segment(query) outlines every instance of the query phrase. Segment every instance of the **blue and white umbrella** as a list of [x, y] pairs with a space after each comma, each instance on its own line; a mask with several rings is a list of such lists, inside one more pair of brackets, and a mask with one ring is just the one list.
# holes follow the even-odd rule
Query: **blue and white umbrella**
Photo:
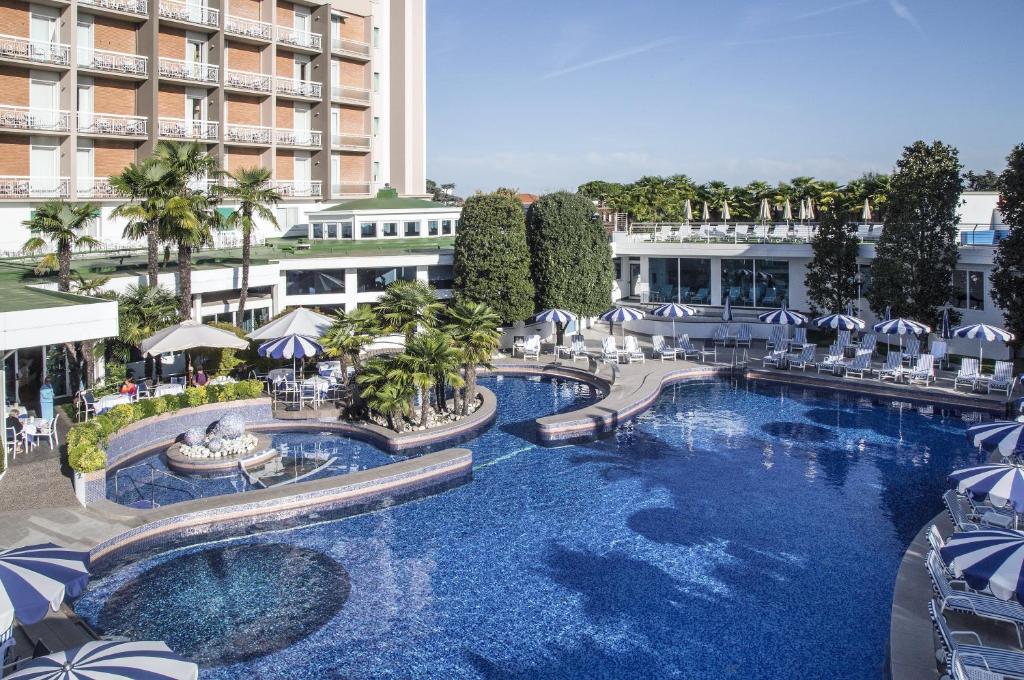
[[948, 308], [944, 309], [941, 321], [941, 328], [940, 337], [943, 339], [952, 339], [952, 334], [950, 316]]
[[850, 331], [864, 329], [866, 325], [864, 321], [851, 315], [834, 313], [814, 319], [814, 323], [817, 327], [838, 330], [846, 330]]
[[1015, 338], [1014, 334], [1001, 328], [984, 324], [974, 324], [957, 328], [952, 331], [954, 337], [979, 340], [979, 364], [983, 359], [983, 349], [982, 342], [1001, 342], [1006, 343], [1011, 342]]
[[10, 549], [0, 552], [0, 635], [9, 630], [15, 617], [24, 624], [33, 624], [43, 619], [49, 610], [57, 610], [66, 597], [75, 597], [83, 592], [88, 582], [89, 553], [65, 549], [51, 543], [47, 543]]
[[987, 588], [997, 597], [1003, 600], [1009, 600], [1016, 594], [1018, 601], [1024, 602], [1024, 534], [1012, 530], [992, 528], [959, 533], [955, 533], [940, 550], [940, 555], [956, 576], [964, 579], [971, 588], [978, 590]]
[[1013, 455], [1024, 456], [1024, 422], [1004, 421], [994, 421], [973, 426], [967, 429], [966, 434], [968, 440], [975, 446], [990, 451], [998, 451], [1002, 456], [1007, 458]]
[[730, 297], [726, 297], [725, 303], [722, 314], [722, 320], [729, 322], [733, 320], [732, 306]]
[[994, 506], [999, 508], [1009, 505], [1015, 513], [1024, 512], [1024, 468], [1015, 465], [999, 464], [986, 464], [957, 470], [949, 475], [948, 479], [960, 494], [971, 494], [977, 501], [986, 499]]
[[571, 312], [561, 309], [548, 309], [541, 312], [535, 316], [535, 320], [540, 323], [553, 323], [566, 325], [576, 318]]
[[175, 655], [164, 642], [138, 641], [123, 642], [93, 641], [79, 647], [37, 658], [25, 663], [20, 670], [8, 676], [8, 680], [196, 680], [198, 676], [198, 666]]
[[291, 359], [311, 357], [316, 355], [323, 351], [322, 346], [310, 337], [298, 335], [291, 335], [275, 340], [269, 341], [259, 346], [258, 353], [261, 357], [276, 359]]
[[694, 308], [689, 306], [676, 303], [669, 303], [657, 307], [652, 313], [654, 316], [672, 319], [672, 337], [676, 338], [675, 319], [680, 318], [684, 318], [696, 315], [699, 312]]
[[599, 317], [603, 321], [609, 323], [609, 333], [613, 335], [613, 329], [615, 322], [623, 326], [622, 330], [624, 335], [624, 322], [629, 321], [642, 320], [646, 314], [642, 311], [634, 308], [623, 306], [611, 308]]
[[784, 307], [757, 315], [759, 319], [762, 323], [789, 326], [802, 326], [806, 325], [808, 321], [808, 317], [798, 312], [791, 311]]
[[874, 324], [873, 329], [876, 333], [891, 335], [913, 335], [917, 336], [926, 334], [931, 332], [931, 328], [925, 324], [908, 319], [902, 318], [886, 320]]

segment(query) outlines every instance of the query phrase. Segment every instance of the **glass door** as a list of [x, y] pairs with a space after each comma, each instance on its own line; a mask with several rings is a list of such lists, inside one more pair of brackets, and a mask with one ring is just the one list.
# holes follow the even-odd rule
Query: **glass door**
[[294, 154], [294, 181], [295, 191], [297, 195], [307, 195], [310, 189], [311, 173], [310, 153], [305, 151], [296, 151]]
[[185, 59], [188, 71], [188, 77], [200, 80], [204, 79], [204, 70], [206, 59], [205, 40], [189, 33], [186, 40]]
[[94, 44], [94, 24], [92, 15], [87, 15], [83, 14], [78, 16], [76, 35], [77, 35], [78, 63], [80, 66], [89, 67], [93, 65], [93, 56], [92, 51]]
[[309, 145], [311, 142], [310, 128], [311, 116], [310, 104], [306, 103], [295, 102], [293, 110], [293, 127], [296, 143], [303, 145]]
[[54, 197], [59, 196], [59, 148], [56, 142], [47, 138], [32, 138], [30, 154], [30, 190], [33, 196]]
[[29, 102], [31, 111], [32, 127], [39, 129], [54, 129], [58, 127], [59, 119], [59, 99], [58, 76], [55, 72], [31, 71], [30, 76], [30, 85]]
[[31, 9], [30, 24], [30, 59], [48, 62], [55, 60], [55, 50], [54, 43], [58, 43], [58, 10], [54, 8], [32, 5]]
[[95, 167], [94, 162], [94, 148], [92, 139], [79, 139], [76, 151], [76, 173], [77, 177], [76, 181], [78, 194], [90, 195], [92, 191], [94, 184]]

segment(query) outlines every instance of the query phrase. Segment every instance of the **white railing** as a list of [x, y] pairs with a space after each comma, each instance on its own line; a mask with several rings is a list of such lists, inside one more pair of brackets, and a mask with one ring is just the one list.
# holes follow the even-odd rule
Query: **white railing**
[[255, 39], [270, 41], [272, 34], [272, 26], [268, 23], [252, 19], [226, 15], [225, 32], [232, 34]]
[[76, 193], [79, 198], [110, 198], [119, 197], [122, 195], [111, 184], [109, 177], [92, 178], [90, 177], [79, 177], [77, 180]]
[[362, 195], [370, 193], [370, 183], [333, 183], [331, 189], [333, 196], [348, 195]]
[[277, 42], [288, 45], [314, 50], [320, 50], [321, 44], [321, 34], [291, 28], [281, 27], [277, 27]]
[[370, 90], [364, 88], [360, 88], [344, 85], [338, 85], [332, 85], [332, 99], [336, 100], [353, 102], [361, 104], [369, 104], [371, 96]]
[[219, 11], [200, 5], [194, 5], [176, 0], [160, 0], [159, 9], [160, 17], [186, 22], [216, 27], [219, 22]]
[[163, 137], [183, 139], [216, 140], [218, 135], [218, 123], [210, 121], [190, 121], [182, 119], [166, 118], [160, 118], [158, 122], [158, 136]]
[[225, 85], [231, 87], [257, 92], [268, 93], [272, 92], [272, 77], [269, 75], [229, 69], [225, 73]]
[[108, 72], [143, 76], [147, 75], [147, 57], [132, 54], [78, 47], [78, 67], [93, 69]]
[[237, 143], [264, 144], [268, 145], [271, 143], [272, 129], [265, 126], [227, 124], [225, 130], [225, 141]]
[[0, 129], [15, 130], [30, 130], [63, 132], [69, 130], [70, 112], [51, 109], [41, 109], [28, 107], [0, 105]]
[[66, 177], [10, 176], [0, 176], [0, 199], [37, 198], [67, 198], [69, 194], [70, 179]]
[[307, 131], [297, 130], [277, 129], [275, 132], [276, 143], [282, 145], [309, 147], [321, 147], [322, 133], [318, 131]]
[[148, 15], [148, 4], [147, 0], [79, 0], [79, 4], [141, 15]]
[[278, 76], [276, 79], [276, 91], [281, 94], [285, 94], [299, 96], [314, 98], [319, 98], [321, 95], [321, 84], [317, 82], [289, 78]]
[[344, 53], [366, 58], [370, 57], [370, 45], [364, 42], [343, 38], [332, 38], [332, 51], [337, 52]]
[[332, 147], [346, 150], [369, 151], [371, 144], [371, 136], [362, 134], [341, 133], [332, 135]]
[[46, 63], [58, 65], [69, 65], [70, 61], [69, 45], [45, 41], [33, 40], [27, 38], [7, 35], [0, 35], [0, 58], [9, 58], [40, 63]]
[[284, 197], [317, 197], [321, 196], [321, 181], [287, 180], [273, 180], [271, 185]]
[[219, 67], [215, 65], [197, 62], [192, 62], [176, 59], [161, 57], [159, 61], [159, 76], [188, 80], [213, 83], [217, 82]]
[[146, 137], [148, 133], [148, 122], [146, 117], [129, 115], [98, 113], [88, 113], [78, 112], [77, 117], [77, 128], [79, 133], [118, 136]]

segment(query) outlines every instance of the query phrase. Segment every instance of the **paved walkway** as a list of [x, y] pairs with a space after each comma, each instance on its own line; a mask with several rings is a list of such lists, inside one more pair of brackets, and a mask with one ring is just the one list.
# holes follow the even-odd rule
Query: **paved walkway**
[[[10, 467], [0, 484], [0, 522], [2, 522], [4, 513], [29, 511], [50, 508], [77, 507], [70, 470], [66, 464], [66, 454], [61, 452], [66, 448], [62, 445], [53, 449], [45, 441], [30, 450], [19, 453], [15, 459], [8, 458]], [[71, 424], [64, 412], [58, 412], [58, 437], [60, 442], [64, 442]], [[0, 545], [11, 545], [1, 540]]]

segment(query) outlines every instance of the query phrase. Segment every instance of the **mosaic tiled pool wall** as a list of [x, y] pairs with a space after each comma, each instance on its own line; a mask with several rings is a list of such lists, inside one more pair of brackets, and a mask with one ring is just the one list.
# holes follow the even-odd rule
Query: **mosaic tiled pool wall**
[[145, 554], [248, 533], [254, 533], [331, 520], [377, 510], [436, 494], [467, 483], [472, 479], [472, 453], [465, 449], [451, 449], [352, 475], [295, 484], [289, 490], [295, 492], [285, 496], [273, 495], [271, 490], [252, 492], [249, 502], [186, 512], [187, 504], [182, 505], [180, 514], [155, 520], [126, 531], [95, 546], [91, 552], [93, 574], [100, 574]]

